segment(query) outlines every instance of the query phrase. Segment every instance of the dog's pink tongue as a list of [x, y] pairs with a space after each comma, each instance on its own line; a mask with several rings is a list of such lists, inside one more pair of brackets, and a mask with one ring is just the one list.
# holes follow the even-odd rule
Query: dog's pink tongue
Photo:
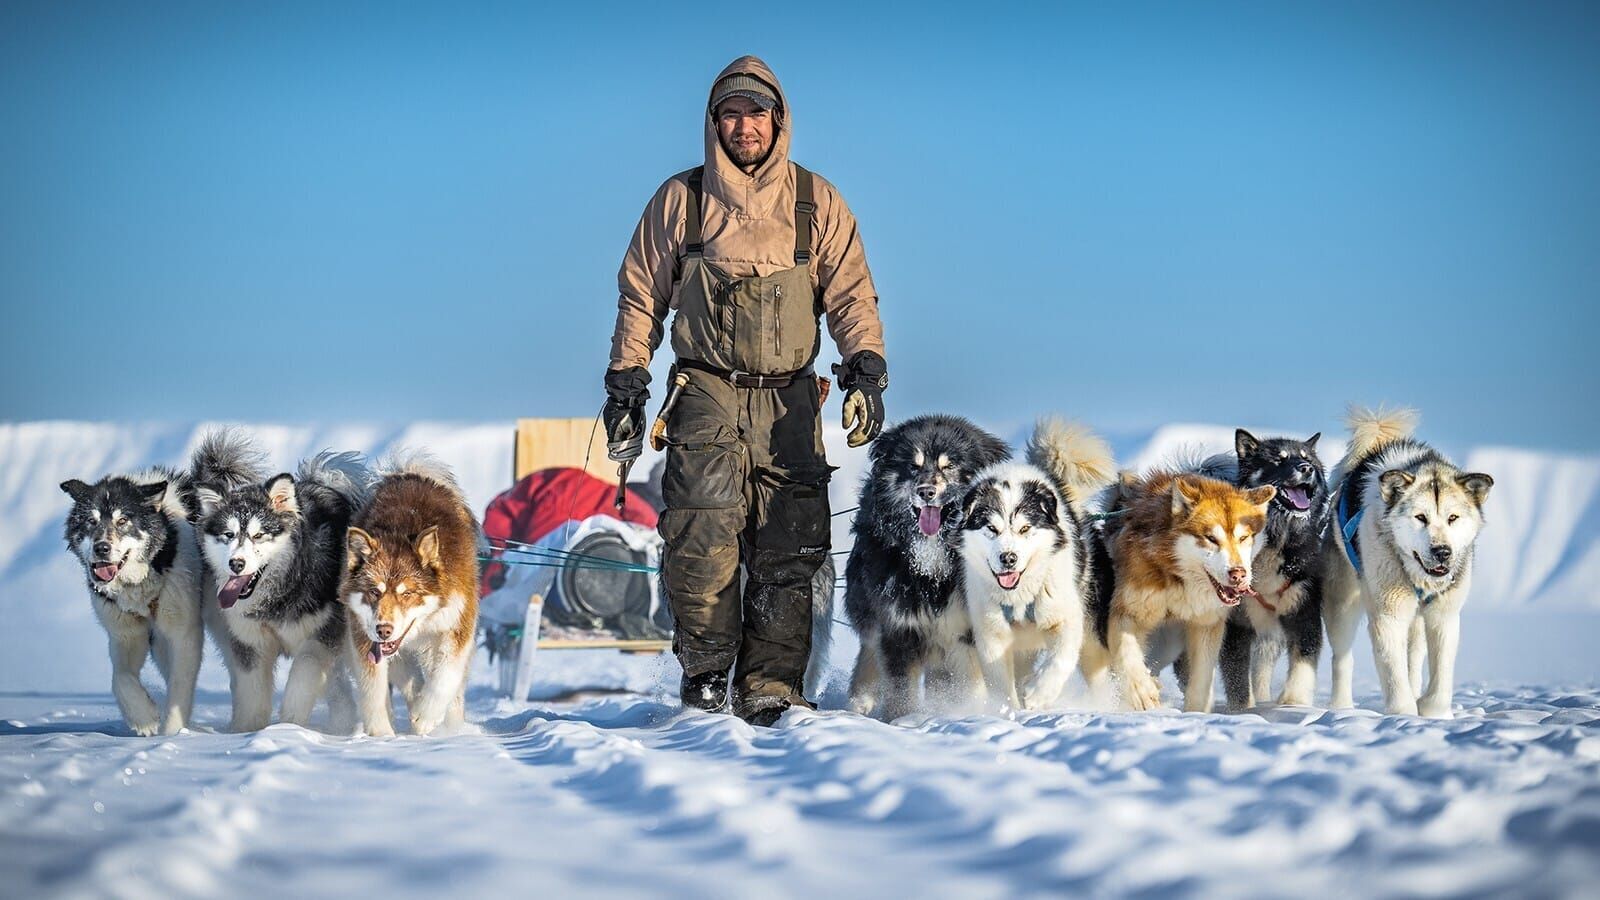
[[1304, 487], [1300, 486], [1290, 486], [1282, 489], [1282, 493], [1297, 510], [1306, 510], [1309, 506], [1309, 498], [1308, 493]]
[[119, 564], [107, 564], [94, 566], [92, 570], [96, 579], [102, 582], [108, 582], [117, 576], [119, 569]]
[[383, 654], [379, 643], [372, 643], [370, 646], [368, 657], [373, 664], [375, 665], [381, 662]]
[[929, 505], [921, 508], [918, 515], [918, 527], [925, 536], [932, 536], [938, 532], [942, 523], [942, 509], [935, 505]]
[[239, 600], [239, 595], [249, 583], [250, 576], [238, 575], [229, 578], [219, 587], [218, 594], [219, 606], [224, 609], [232, 607]]
[[1007, 572], [997, 573], [996, 578], [1001, 587], [1007, 590], [1011, 590], [1015, 588], [1020, 580], [1020, 572], [1011, 571]]

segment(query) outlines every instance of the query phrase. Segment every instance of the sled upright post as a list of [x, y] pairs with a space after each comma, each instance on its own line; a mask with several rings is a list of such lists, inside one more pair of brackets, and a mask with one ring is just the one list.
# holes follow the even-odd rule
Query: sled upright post
[[539, 646], [539, 637], [544, 599], [540, 594], [534, 594], [530, 598], [525, 616], [522, 636], [518, 648], [512, 697], [520, 702], [527, 700], [533, 678], [533, 666]]

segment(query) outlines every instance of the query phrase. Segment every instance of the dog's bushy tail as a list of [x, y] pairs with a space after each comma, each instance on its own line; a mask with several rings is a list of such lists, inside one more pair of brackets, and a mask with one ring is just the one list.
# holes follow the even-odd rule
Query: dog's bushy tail
[[340, 495], [356, 510], [364, 508], [370, 498], [374, 483], [373, 474], [360, 453], [353, 451], [341, 451], [323, 450], [300, 464], [296, 477], [298, 481], [307, 481], [319, 484]]
[[265, 455], [242, 429], [226, 427], [207, 431], [191, 457], [190, 474], [196, 486], [211, 489], [220, 493], [226, 493], [251, 484], [258, 484], [266, 477]]
[[1366, 457], [1392, 442], [1410, 437], [1414, 434], [1419, 417], [1415, 410], [1408, 408], [1400, 408], [1392, 410], [1367, 408], [1352, 405], [1347, 411], [1346, 423], [1352, 434], [1351, 444], [1348, 451], [1348, 460], [1358, 460]]
[[400, 448], [390, 452], [377, 467], [377, 476], [382, 477], [407, 474], [426, 479], [447, 490], [465, 506], [467, 501], [452, 469], [432, 453], [423, 449]]
[[1114, 456], [1108, 444], [1083, 425], [1054, 417], [1048, 417], [1038, 422], [1028, 444], [1026, 454], [1028, 462], [1046, 471], [1054, 478], [1069, 504], [1080, 513], [1096, 493], [1116, 479]]

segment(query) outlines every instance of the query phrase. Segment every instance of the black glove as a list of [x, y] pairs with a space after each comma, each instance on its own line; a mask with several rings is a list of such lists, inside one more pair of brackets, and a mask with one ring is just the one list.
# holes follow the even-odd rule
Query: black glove
[[634, 366], [624, 369], [607, 371], [604, 382], [608, 397], [602, 414], [606, 431], [608, 457], [613, 461], [622, 462], [634, 460], [641, 455], [645, 436], [644, 407], [649, 396], [648, 387], [651, 376], [646, 368]]
[[843, 426], [848, 429], [847, 444], [852, 447], [858, 447], [876, 438], [882, 430], [885, 416], [882, 394], [888, 383], [887, 366], [885, 360], [874, 351], [864, 350], [858, 352], [842, 364], [834, 364], [833, 371], [840, 386], [846, 392], [842, 412]]

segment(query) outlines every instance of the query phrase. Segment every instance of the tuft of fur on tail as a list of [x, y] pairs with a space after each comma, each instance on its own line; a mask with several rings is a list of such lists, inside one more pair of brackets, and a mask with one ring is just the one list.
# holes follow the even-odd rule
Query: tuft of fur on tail
[[195, 485], [224, 493], [230, 492], [251, 484], [258, 484], [266, 478], [265, 455], [240, 428], [219, 428], [206, 433], [191, 457], [190, 471]]
[[1038, 422], [1027, 446], [1026, 455], [1028, 462], [1046, 471], [1056, 480], [1066, 499], [1076, 512], [1081, 513], [1094, 495], [1115, 479], [1115, 463], [1110, 447], [1104, 440], [1082, 425], [1053, 417], [1048, 417]]
[[466, 500], [452, 469], [429, 451], [418, 449], [402, 448], [391, 451], [376, 468], [377, 477], [407, 474], [416, 476], [429, 480], [451, 492], [465, 506]]
[[1346, 423], [1352, 434], [1352, 439], [1347, 458], [1353, 460], [1363, 459], [1390, 443], [1410, 437], [1414, 434], [1419, 417], [1415, 410], [1406, 408], [1392, 410], [1365, 408], [1352, 405], [1347, 411]]
[[354, 451], [340, 451], [324, 450], [302, 462], [295, 477], [299, 481], [308, 481], [320, 484], [341, 495], [358, 510], [364, 507], [370, 498], [374, 483], [373, 475], [360, 454]]

